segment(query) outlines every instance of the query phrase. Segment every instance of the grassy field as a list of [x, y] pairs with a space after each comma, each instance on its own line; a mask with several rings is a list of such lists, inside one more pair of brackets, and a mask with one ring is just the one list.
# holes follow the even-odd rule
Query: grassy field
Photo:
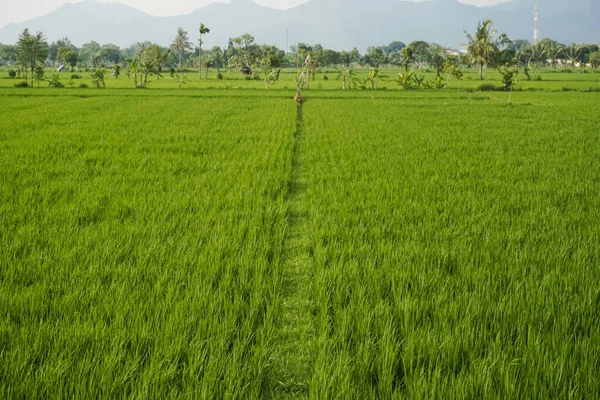
[[[584, 91], [600, 91], [600, 69], [531, 69], [529, 81], [521, 70], [516, 79], [515, 90], [536, 91], [561, 91], [565, 90]], [[252, 79], [234, 71], [220, 70], [223, 80], [217, 79], [217, 70], [211, 70], [207, 79], [198, 80], [196, 72], [181, 73], [177, 75], [188, 77], [186, 83], [182, 85], [181, 90], [208, 89], [254, 89], [267, 90], [264, 81]], [[499, 72], [495, 70], [489, 70], [484, 73], [484, 81], [479, 80], [478, 72], [474, 69], [463, 70], [464, 76], [460, 82], [450, 78], [449, 85], [450, 89], [476, 90], [480, 85], [492, 85], [498, 88], [502, 88], [502, 78]], [[317, 73], [309, 86], [313, 89], [333, 90], [342, 88], [342, 82], [337, 79], [340, 69], [330, 68]], [[93, 88], [91, 72], [75, 72], [79, 79], [71, 79], [72, 73], [59, 73], [61, 83], [68, 88], [78, 88], [83, 85]], [[293, 90], [296, 86], [296, 69], [282, 69], [279, 81], [272, 84], [270, 90]], [[380, 70], [387, 78], [379, 82], [378, 90], [396, 90], [401, 87], [396, 83], [400, 69], [385, 69]], [[123, 71], [117, 80], [109, 73], [105, 80], [107, 88], [118, 89], [133, 89], [133, 80]], [[179, 89], [178, 80], [170, 78], [168, 73], [164, 73], [164, 78], [160, 79], [154, 77], [150, 78], [149, 89]], [[8, 70], [5, 66], [0, 72], [0, 88], [11, 88], [24, 79], [12, 78], [8, 77]], [[426, 70], [417, 70], [415, 74], [424, 76], [426, 80], [431, 82], [435, 81], [436, 73]], [[366, 79], [370, 69], [356, 69], [358, 76], [361, 80]], [[52, 69], [46, 69], [46, 78], [50, 77], [57, 72]], [[42, 88], [49, 85], [43, 81], [38, 85]], [[370, 90], [370, 83], [366, 82], [365, 87]], [[448, 79], [447, 75], [443, 74], [444, 79]]]
[[600, 98], [597, 93], [562, 92], [564, 86], [579, 91], [598, 84], [600, 74], [550, 73], [531, 83], [538, 92], [485, 93], [464, 91], [336, 90], [340, 82], [316, 80], [323, 85], [304, 92], [304, 105], [295, 105], [292, 73], [267, 92], [260, 82], [242, 80], [223, 91], [217, 81], [191, 82], [181, 91], [171, 79], [152, 83], [150, 90], [130, 90], [126, 79], [107, 81], [108, 89], [14, 89], [14, 80], [0, 79], [0, 206], [0, 398], [351, 398], [355, 399], [420, 398], [594, 398], [600, 391], [600, 183]]

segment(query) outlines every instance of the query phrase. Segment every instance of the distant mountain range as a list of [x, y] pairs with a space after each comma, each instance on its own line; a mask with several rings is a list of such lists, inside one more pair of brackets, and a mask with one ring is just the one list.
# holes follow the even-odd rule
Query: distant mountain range
[[[463, 28], [472, 33], [478, 21], [487, 18], [492, 19], [498, 31], [507, 33], [511, 39], [531, 39], [533, 34], [533, 12], [536, 0], [517, 0], [490, 7], [477, 7], [460, 3], [456, 0], [433, 0], [415, 3], [401, 0], [314, 0], [287, 10], [278, 10], [261, 6], [250, 0], [232, 0], [229, 4], [213, 3], [186, 15], [167, 17], [152, 16], [123, 4], [90, 1], [74, 4], [66, 4], [50, 14], [22, 23], [8, 25], [0, 30], [0, 43], [14, 43], [24, 28], [44, 32], [50, 42], [68, 36], [74, 44], [79, 45], [94, 40], [103, 43], [112, 43], [125, 47], [137, 42], [150, 41], [169, 46], [180, 26], [188, 31], [191, 39], [196, 40], [198, 27], [201, 21], [212, 30], [205, 40], [207, 48], [214, 45], [226, 46], [229, 38], [247, 32], [255, 36], [259, 43], [273, 44], [283, 48], [288, 44], [303, 42], [311, 44], [320, 43], [324, 46], [340, 50], [357, 47], [362, 50], [371, 45], [384, 45], [396, 40], [408, 43], [416, 39], [437, 43], [450, 47], [457, 47], [465, 41]], [[600, 43], [600, 0], [540, 0], [541, 12], [540, 28], [542, 37], [549, 37], [562, 42]]]

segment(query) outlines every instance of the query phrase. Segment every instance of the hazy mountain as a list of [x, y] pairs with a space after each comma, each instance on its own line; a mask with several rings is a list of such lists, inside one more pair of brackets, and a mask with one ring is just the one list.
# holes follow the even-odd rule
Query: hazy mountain
[[[492, 19], [500, 32], [505, 32], [513, 39], [522, 38], [531, 39], [533, 32], [533, 11], [536, 0], [516, 0], [491, 7], [477, 7], [463, 4], [455, 0], [434, 0], [417, 3], [400, 0], [314, 0], [288, 10], [277, 10], [257, 5], [251, 0], [233, 0], [230, 4], [214, 3], [186, 15], [167, 17], [154, 17], [125, 5], [90, 1], [76, 4], [67, 4], [47, 15], [20, 24], [10, 24], [0, 30], [0, 42], [13, 43], [24, 28], [43, 31], [51, 42], [67, 35], [76, 46], [92, 40], [124, 46], [147, 40], [165, 45], [171, 44], [179, 25], [187, 30], [193, 39], [197, 38], [197, 28], [201, 21], [212, 29], [206, 40], [206, 46], [226, 46], [229, 38], [248, 32], [255, 36], [257, 41], [285, 47], [287, 30], [290, 44], [299, 42], [318, 43], [337, 49], [349, 49], [355, 46], [362, 50], [371, 45], [383, 45], [395, 40], [405, 41], [422, 40], [454, 47], [465, 41], [463, 30], [473, 31], [477, 21], [486, 18]], [[572, 42], [596, 43], [600, 41], [600, 23], [596, 22], [600, 11], [600, 0], [541, 0], [541, 32], [543, 37], [550, 37], [565, 43]]]

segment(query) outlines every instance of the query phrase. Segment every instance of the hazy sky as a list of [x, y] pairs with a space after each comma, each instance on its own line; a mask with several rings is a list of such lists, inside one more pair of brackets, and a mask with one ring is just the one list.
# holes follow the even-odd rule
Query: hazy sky
[[[0, 0], [0, 28], [9, 23], [23, 22], [36, 17], [44, 15], [56, 9], [66, 3], [76, 3], [82, 0]], [[117, 1], [107, 0], [100, 0], [103, 2], [117, 2], [126, 4], [150, 14], [164, 16], [186, 14], [213, 1], [230, 2], [226, 0], [121, 0]], [[255, 0], [256, 3], [266, 6], [283, 9], [292, 7], [305, 2], [309, 0]], [[480, 6], [491, 5], [511, 0], [458, 0], [464, 3], [472, 4]]]

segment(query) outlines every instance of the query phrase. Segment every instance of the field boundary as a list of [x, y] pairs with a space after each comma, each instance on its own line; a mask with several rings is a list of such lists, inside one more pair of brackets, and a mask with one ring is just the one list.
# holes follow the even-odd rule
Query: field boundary
[[307, 213], [306, 188], [302, 155], [303, 130], [302, 105], [298, 103], [291, 164], [291, 172], [286, 199], [287, 207], [287, 229], [283, 249], [283, 266], [281, 312], [278, 322], [277, 346], [274, 373], [273, 398], [308, 396], [311, 362], [311, 342], [314, 335], [312, 316], [312, 296], [311, 284], [313, 273], [310, 252], [310, 239]]

